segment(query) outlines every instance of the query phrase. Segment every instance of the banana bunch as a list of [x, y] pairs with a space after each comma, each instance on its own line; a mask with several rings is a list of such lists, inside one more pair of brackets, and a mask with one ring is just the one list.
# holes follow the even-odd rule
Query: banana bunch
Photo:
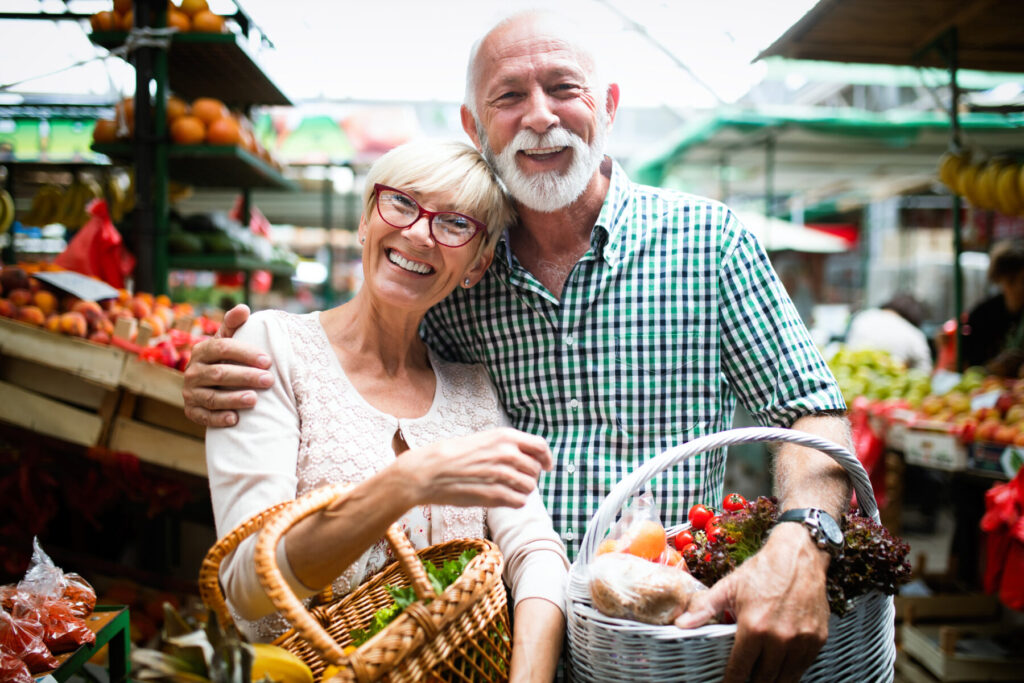
[[11, 227], [14, 221], [14, 217], [15, 211], [13, 199], [9, 193], [5, 189], [0, 189], [0, 235], [6, 233]]
[[134, 207], [134, 186], [132, 177], [125, 173], [109, 173], [105, 183], [105, 193], [107, 198], [111, 218], [114, 223], [120, 223], [124, 218]]
[[254, 657], [251, 672], [251, 681], [262, 681], [268, 679], [277, 683], [313, 683], [314, 678], [310, 667], [295, 654], [278, 646], [261, 643], [255, 643], [251, 645], [254, 652]]
[[74, 182], [64, 191], [59, 204], [56, 218], [54, 222], [60, 223], [69, 229], [75, 230], [81, 227], [88, 219], [87, 205], [94, 199], [104, 198], [103, 189], [96, 180], [88, 176], [75, 177]]
[[965, 155], [948, 152], [941, 158], [938, 171], [940, 181], [948, 187], [951, 191], [964, 197], [974, 206], [978, 208], [997, 211], [1006, 215], [1024, 215], [1024, 165], [1011, 159], [996, 157], [983, 162], [973, 162]]
[[33, 197], [31, 207], [22, 220], [23, 225], [41, 227], [55, 222], [59, 205], [64, 192], [58, 185], [48, 184], [39, 189]]

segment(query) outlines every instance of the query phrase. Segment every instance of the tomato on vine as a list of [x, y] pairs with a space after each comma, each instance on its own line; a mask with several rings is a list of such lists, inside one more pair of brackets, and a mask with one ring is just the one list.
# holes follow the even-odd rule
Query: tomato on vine
[[674, 545], [677, 550], [682, 551], [687, 546], [694, 543], [694, 538], [693, 533], [689, 530], [683, 530], [674, 537]]
[[693, 530], [703, 530], [714, 515], [712, 511], [704, 505], [698, 503], [691, 507], [688, 514], [688, 519]]
[[730, 493], [725, 498], [723, 502], [723, 509], [726, 511], [734, 511], [741, 510], [747, 507], [748, 501], [741, 495], [737, 493]]

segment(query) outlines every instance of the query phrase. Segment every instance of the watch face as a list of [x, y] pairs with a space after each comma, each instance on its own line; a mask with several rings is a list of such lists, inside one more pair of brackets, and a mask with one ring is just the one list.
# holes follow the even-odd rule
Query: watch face
[[828, 541], [834, 545], [842, 545], [844, 538], [841, 530], [836, 522], [830, 515], [822, 513], [818, 515], [819, 524], [821, 529], [824, 533]]

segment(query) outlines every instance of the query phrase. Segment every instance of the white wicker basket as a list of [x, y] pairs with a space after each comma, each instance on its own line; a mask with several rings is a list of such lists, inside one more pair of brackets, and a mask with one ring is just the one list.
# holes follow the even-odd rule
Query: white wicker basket
[[[730, 430], [696, 439], [654, 457], [616, 485], [590, 521], [579, 555], [570, 570], [567, 606], [569, 659], [573, 681], [721, 681], [734, 641], [736, 625], [711, 625], [685, 631], [672, 625], [656, 626], [604, 616], [591, 605], [586, 568], [623, 505], [653, 477], [697, 454], [725, 446], [758, 442], [789, 442], [823, 451], [844, 467], [851, 478], [862, 512], [876, 521], [880, 520], [868, 477], [856, 457], [832, 442], [799, 431], [757, 427]], [[857, 598], [845, 617], [830, 616], [828, 641], [802, 679], [806, 681], [893, 681], [895, 657], [893, 597], [874, 592]]]

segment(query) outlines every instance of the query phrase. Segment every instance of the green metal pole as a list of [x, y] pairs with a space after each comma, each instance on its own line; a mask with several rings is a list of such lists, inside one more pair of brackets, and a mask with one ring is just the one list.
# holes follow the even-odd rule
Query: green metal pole
[[[957, 370], [961, 372], [964, 368], [963, 345], [963, 328], [961, 321], [964, 306], [963, 297], [963, 274], [961, 264], [961, 255], [963, 247], [962, 238], [961, 197], [954, 192], [952, 210], [953, 243], [954, 251], [953, 276], [954, 292], [954, 312], [956, 323]], [[958, 109], [960, 93], [957, 80], [958, 68], [958, 34], [956, 26], [949, 29], [948, 38], [948, 54], [950, 81], [950, 101], [951, 145], [954, 151], [959, 151], [961, 147], [960, 127]]]
[[[168, 152], [169, 142], [166, 118], [166, 100], [168, 93], [169, 70], [167, 49], [157, 49], [154, 56], [155, 101], [154, 113], [155, 152], [154, 157], [155, 171], [154, 175], [155, 181], [153, 207], [154, 212], [153, 273], [155, 294], [168, 294], [169, 250], [168, 242], [169, 224], [169, 171]], [[155, 26], [166, 27], [167, 23], [166, 3], [158, 1], [153, 3]]]

